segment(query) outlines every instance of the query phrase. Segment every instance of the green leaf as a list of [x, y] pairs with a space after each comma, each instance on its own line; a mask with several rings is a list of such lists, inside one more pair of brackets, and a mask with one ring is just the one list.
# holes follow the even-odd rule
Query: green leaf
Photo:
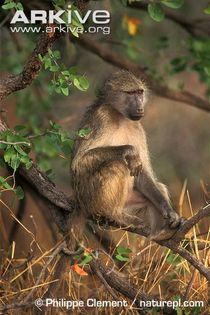
[[184, 2], [184, 0], [161, 0], [161, 3], [168, 7], [175, 9], [177, 9], [183, 6]]
[[83, 75], [81, 78], [80, 76], [79, 82], [80, 80], [80, 84], [84, 90], [87, 90], [89, 87], [89, 82]]
[[21, 156], [20, 158], [20, 162], [24, 164], [27, 164], [30, 160], [30, 159], [27, 155], [25, 156]]
[[78, 264], [81, 266], [83, 266], [87, 264], [91, 261], [92, 261], [93, 257], [90, 255], [87, 256], [83, 259], [81, 263]]
[[17, 132], [22, 131], [27, 129], [28, 128], [24, 125], [16, 125], [14, 128], [15, 131]]
[[52, 65], [54, 66], [50, 66], [50, 70], [51, 72], [55, 72], [59, 71], [60, 67], [57, 65]]
[[20, 163], [20, 157], [17, 155], [13, 155], [10, 162], [10, 166], [15, 170], [19, 167]]
[[182, 260], [182, 258], [176, 254], [174, 253], [170, 250], [168, 255], [166, 259], [166, 261], [170, 264], [174, 266], [178, 265]]
[[64, 95], [67, 96], [69, 95], [69, 88], [67, 87], [62, 87], [61, 90]]
[[53, 130], [59, 131], [57, 130], [61, 129], [61, 126], [58, 124], [54, 122], [53, 123], [50, 119], [49, 123]]
[[60, 51], [56, 50], [54, 51], [53, 52], [53, 57], [56, 59], [60, 59], [61, 56]]
[[11, 9], [16, 8], [16, 3], [14, 2], [9, 2], [9, 3], [2, 5], [2, 9], [7, 10]]
[[177, 73], [182, 71], [186, 69], [188, 62], [188, 57], [184, 56], [185, 57], [178, 57], [171, 60], [172, 69], [172, 73]]
[[68, 156], [72, 153], [74, 142], [73, 140], [66, 140], [63, 144], [61, 148], [62, 152], [66, 155], [65, 156], [69, 157]]
[[159, 22], [163, 20], [164, 18], [164, 12], [160, 4], [158, 3], [150, 3], [148, 6], [148, 12], [151, 18], [157, 22]]
[[43, 58], [41, 54], [38, 54], [39, 59], [42, 63], [43, 62]]
[[43, 171], [45, 172], [49, 170], [50, 168], [51, 170], [51, 164], [49, 160], [47, 159], [42, 158], [38, 163], [39, 168]]
[[19, 1], [16, 5], [16, 9], [19, 10], [23, 10], [23, 6]]
[[125, 257], [124, 257], [121, 255], [116, 255], [116, 259], [120, 261], [125, 262], [129, 261], [129, 258]]
[[76, 37], [79, 38], [79, 35], [77, 31], [73, 29], [75, 28], [71, 27], [71, 29], [70, 29], [72, 34]]
[[67, 70], [70, 76], [71, 75], [76, 75], [78, 71], [76, 66], [73, 66], [68, 69], [70, 70]]
[[74, 76], [73, 82], [75, 86], [76, 87], [80, 90], [82, 91], [86, 91], [88, 89], [89, 85], [89, 83], [87, 79], [81, 76], [82, 77], [77, 77], [79, 76], [75, 77]]
[[4, 149], [3, 150], [8, 146], [6, 144], [2, 143], [0, 143], [0, 149]]
[[61, 87], [60, 86], [56, 86], [55, 88], [55, 92], [59, 94], [61, 94]]
[[121, 255], [127, 254], [127, 255], [131, 253], [133, 251], [131, 249], [120, 246], [118, 246], [117, 249], [117, 253]]
[[29, 161], [29, 162], [25, 164], [26, 169], [29, 170], [31, 167], [33, 163], [31, 162], [33, 161]]
[[209, 68], [205, 67], [204, 66], [204, 71], [207, 75], [208, 76], [210, 77], [210, 66]]
[[19, 200], [23, 199], [24, 197], [24, 193], [23, 189], [19, 186], [18, 186], [15, 191], [16, 194]]
[[88, 135], [91, 131], [91, 129], [89, 128], [82, 128], [84, 129], [80, 129], [78, 132], [78, 136], [80, 137], [84, 137]]
[[27, 156], [27, 153], [24, 151], [23, 150], [20, 146], [16, 145], [14, 147], [18, 153], [24, 156]]
[[9, 163], [11, 159], [15, 154], [16, 157], [16, 153], [13, 147], [10, 148], [9, 148], [5, 151], [4, 155], [4, 159], [6, 163]]
[[204, 9], [204, 13], [206, 14], [210, 14], [210, 4], [208, 7]]
[[46, 69], [51, 67], [51, 59], [50, 58], [46, 58], [44, 61], [44, 65], [45, 69]]
[[13, 190], [13, 188], [7, 183], [5, 178], [1, 176], [0, 177], [0, 185], [4, 186], [3, 187], [3, 188]]

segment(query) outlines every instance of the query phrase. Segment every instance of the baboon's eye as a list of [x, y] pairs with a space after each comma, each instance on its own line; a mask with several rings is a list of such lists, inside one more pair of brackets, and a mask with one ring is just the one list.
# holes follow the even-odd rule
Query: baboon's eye
[[142, 95], [144, 91], [143, 89], [137, 89], [139, 90], [127, 91], [126, 93], [131, 95], [134, 94]]
[[137, 94], [141, 95], [145, 92], [144, 91], [143, 89], [139, 89], [137, 92]]

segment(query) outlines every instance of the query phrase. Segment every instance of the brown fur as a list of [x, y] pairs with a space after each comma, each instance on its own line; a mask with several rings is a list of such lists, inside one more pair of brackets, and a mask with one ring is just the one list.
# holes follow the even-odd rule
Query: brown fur
[[[151, 166], [145, 133], [143, 128], [139, 120], [131, 120], [129, 110], [131, 110], [132, 115], [136, 115], [138, 106], [143, 109], [145, 101], [146, 89], [145, 84], [127, 71], [118, 72], [114, 74], [106, 81], [102, 95], [95, 104], [88, 109], [84, 118], [81, 124], [81, 128], [89, 128], [92, 130], [85, 139], [78, 140], [76, 144], [72, 164], [73, 187], [78, 206], [87, 215], [104, 216], [126, 225], [132, 224], [136, 226], [144, 226], [150, 229], [151, 239], [165, 239], [170, 237], [174, 233], [174, 229], [179, 225], [180, 219], [176, 213], [171, 207], [167, 188], [156, 180]], [[138, 170], [137, 176], [131, 176], [132, 171]], [[143, 97], [142, 92], [136, 93], [140, 90], [144, 90]], [[164, 217], [166, 210], [168, 218]], [[139, 171], [142, 166], [142, 173]], [[173, 223], [173, 228], [169, 225]]]

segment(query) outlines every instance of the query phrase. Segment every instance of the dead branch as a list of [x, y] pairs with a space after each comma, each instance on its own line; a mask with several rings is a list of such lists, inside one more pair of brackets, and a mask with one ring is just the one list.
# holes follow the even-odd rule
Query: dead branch
[[[91, 261], [90, 266], [93, 271], [99, 278], [104, 284], [105, 281], [107, 285], [132, 301], [131, 306], [131, 308], [137, 309], [139, 314], [144, 315], [146, 314], [143, 308], [140, 308], [142, 300], [143, 301], [160, 300], [156, 297], [152, 296], [140, 291], [137, 286], [132, 283], [128, 277], [117, 271], [113, 270], [114, 269], [101, 264], [98, 259], [95, 259]], [[169, 308], [165, 307], [164, 308], [161, 313], [165, 315], [168, 314], [174, 314], [173, 310]], [[114, 298], [119, 301], [119, 296], [118, 298]]]
[[53, 260], [62, 250], [65, 245], [65, 242], [63, 242], [56, 248], [55, 249], [50, 256], [50, 257], [47, 262], [46, 262], [39, 275], [39, 276], [36, 281], [34, 285], [34, 287], [24, 299], [22, 303], [25, 304], [30, 301], [30, 300], [33, 296], [33, 295], [36, 290], [36, 288], [40, 283], [45, 274], [48, 267]]
[[90, 264], [91, 268], [95, 273], [100, 272], [100, 273], [109, 285], [117, 291], [121, 293], [122, 295], [126, 296], [130, 299], [139, 307], [139, 300], [147, 301], [152, 299], [152, 297], [144, 293], [140, 293], [135, 285], [131, 284], [128, 278], [127, 278], [120, 273], [116, 271], [112, 270], [114, 269], [103, 265], [97, 260], [92, 260]]
[[210, 282], [210, 269], [209, 267], [205, 267], [203, 263], [200, 261], [187, 250], [184, 248], [180, 246], [177, 245], [179, 244], [172, 239], [163, 241], [156, 242], [159, 244], [163, 246], [165, 246], [169, 248], [175, 253], [179, 254], [181, 257], [185, 259], [193, 266]]
[[210, 103], [206, 100], [198, 96], [187, 91], [183, 91], [173, 90], [164, 85], [160, 85], [160, 83], [153, 79], [148, 75], [146, 73], [146, 68], [140, 66], [128, 59], [109, 49], [103, 44], [91, 39], [89, 36], [85, 35], [77, 39], [73, 39], [74, 41], [87, 50], [90, 51], [106, 61], [117, 67], [129, 70], [141, 76], [147, 80], [150, 87], [152, 91], [153, 91], [158, 95], [174, 101], [181, 102], [194, 107], [201, 109], [208, 112], [210, 111]]
[[206, 217], [210, 216], [210, 204], [208, 204], [202, 208], [193, 216], [186, 221], [184, 223], [179, 230], [178, 234], [173, 238], [176, 240], [181, 240], [191, 228], [197, 224], [200, 220]]
[[[210, 216], [210, 204], [203, 208], [188, 220], [187, 219], [184, 223], [171, 239], [162, 241], [157, 241], [158, 245], [164, 246], [170, 249], [175, 253], [177, 253], [182, 257], [185, 259], [193, 266], [210, 282], [210, 268], [204, 266], [204, 264], [200, 261], [187, 250], [179, 245], [179, 240], [183, 239], [186, 233], [202, 219], [206, 217]], [[127, 227], [123, 227], [121, 228], [123, 229], [136, 234], [146, 237], [148, 237], [149, 233], [148, 229], [143, 228]], [[109, 222], [109, 226], [121, 227], [117, 222]], [[104, 222], [108, 223], [107, 220], [102, 219], [102, 223]], [[179, 237], [179, 232], [181, 236], [181, 239]]]

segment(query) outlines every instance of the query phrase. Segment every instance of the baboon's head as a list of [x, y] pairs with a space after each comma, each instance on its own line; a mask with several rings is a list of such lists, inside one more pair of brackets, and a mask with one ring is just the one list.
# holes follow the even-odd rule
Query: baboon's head
[[128, 71], [120, 70], [111, 75], [105, 83], [104, 90], [105, 102], [110, 105], [126, 117], [132, 120], [137, 120], [141, 119], [144, 115], [144, 109], [146, 100], [147, 90], [145, 85], [143, 81], [138, 78]]

